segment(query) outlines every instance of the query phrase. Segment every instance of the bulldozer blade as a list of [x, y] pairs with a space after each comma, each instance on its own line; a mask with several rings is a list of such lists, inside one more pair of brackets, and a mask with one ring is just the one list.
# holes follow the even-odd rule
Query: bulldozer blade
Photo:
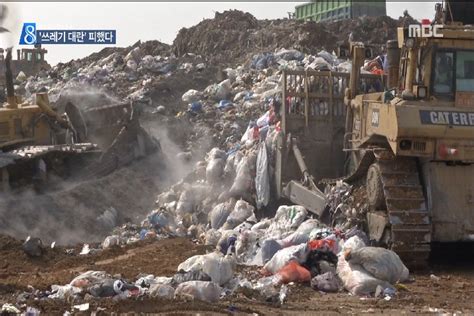
[[283, 195], [290, 199], [294, 203], [299, 205], [303, 205], [311, 212], [321, 217], [323, 215], [326, 205], [326, 198], [324, 194], [316, 188], [316, 189], [311, 190], [306, 187], [300, 183], [295, 181], [290, 181], [283, 190]]

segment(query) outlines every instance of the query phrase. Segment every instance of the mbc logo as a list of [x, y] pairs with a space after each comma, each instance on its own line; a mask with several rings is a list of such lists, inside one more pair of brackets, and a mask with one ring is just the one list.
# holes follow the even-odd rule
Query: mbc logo
[[440, 32], [443, 26], [435, 24], [435, 25], [426, 24], [426, 25], [411, 24], [410, 26], [409, 24], [409, 31], [408, 36], [413, 38], [414, 37], [420, 37], [425, 38], [434, 37], [441, 38], [444, 36]]

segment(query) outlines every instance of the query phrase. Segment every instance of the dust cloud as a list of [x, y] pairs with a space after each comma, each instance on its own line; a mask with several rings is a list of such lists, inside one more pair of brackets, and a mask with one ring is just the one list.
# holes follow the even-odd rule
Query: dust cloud
[[137, 223], [153, 207], [157, 192], [161, 190], [162, 159], [159, 152], [150, 156], [137, 161], [131, 165], [122, 168], [107, 176], [101, 178], [78, 183], [64, 182], [54, 192], [38, 193], [31, 188], [24, 188], [19, 192], [0, 195], [0, 232], [7, 234], [19, 239], [24, 239], [28, 236], [40, 237], [46, 243], [54, 241], [62, 245], [66, 245], [84, 242], [99, 242], [108, 235], [113, 227], [129, 221]]
[[[84, 242], [99, 242], [110, 233], [113, 228], [126, 222], [132, 222], [139, 223], [148, 212], [153, 208], [156, 195], [165, 184], [167, 176], [164, 155], [159, 151], [121, 168], [104, 177], [88, 179], [80, 182], [75, 182], [70, 179], [65, 181], [60, 181], [50, 174], [48, 179], [54, 182], [53, 189], [47, 189], [43, 192], [37, 192], [32, 185], [22, 187], [8, 194], [4, 193], [0, 195], [0, 233], [4, 233], [19, 239], [24, 239], [28, 236], [40, 237], [46, 244], [55, 241], [59, 244], [66, 245]], [[86, 109], [91, 106], [98, 106], [118, 103], [117, 99], [98, 90], [84, 86], [82, 89], [72, 91], [64, 90], [53, 105], [61, 112], [61, 108], [68, 102], [72, 102], [82, 109]], [[74, 164], [71, 173], [76, 174], [85, 171], [79, 166]], [[173, 150], [173, 144], [165, 143]]]
[[[155, 122], [148, 122], [143, 125], [150, 135], [158, 140], [159, 140], [163, 153], [167, 168], [166, 173], [166, 177], [173, 183], [187, 175], [195, 167], [196, 163], [202, 159], [207, 151], [209, 150], [211, 143], [206, 137], [201, 137], [194, 141], [192, 145], [192, 150], [183, 149], [184, 145], [187, 141], [188, 134], [187, 127], [183, 125], [177, 127], [171, 128], [156, 124]], [[179, 143], [172, 139], [182, 139]]]

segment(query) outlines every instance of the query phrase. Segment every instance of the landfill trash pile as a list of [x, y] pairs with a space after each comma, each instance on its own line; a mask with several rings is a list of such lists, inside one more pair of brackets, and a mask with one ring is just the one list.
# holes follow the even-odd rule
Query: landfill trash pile
[[[304, 207], [296, 205], [280, 205], [272, 217], [262, 218], [263, 209], [272, 208], [271, 178], [276, 145], [275, 140], [280, 131], [278, 114], [281, 103], [279, 95], [280, 67], [290, 61], [294, 67], [306, 67], [318, 58], [324, 59], [326, 67], [332, 69], [341, 63], [331, 54], [322, 51], [316, 56], [308, 56], [294, 50], [282, 50], [274, 56], [276, 62], [261, 69], [231, 68], [225, 70], [228, 78], [218, 83], [212, 84], [202, 91], [191, 89], [182, 95], [182, 100], [190, 105], [187, 111], [177, 115], [195, 118], [217, 113], [223, 122], [236, 122], [235, 118], [259, 115], [249, 122], [246, 130], [230, 127], [229, 137], [222, 137], [219, 147], [212, 148], [202, 161], [197, 162], [192, 172], [158, 196], [155, 209], [138, 225], [128, 224], [118, 228], [102, 242], [102, 249], [119, 246], [142, 240], [156, 240], [175, 236], [188, 237], [200, 243], [215, 247], [215, 252], [190, 257], [179, 265], [174, 276], [141, 276], [133, 282], [107, 275], [100, 271], [91, 271], [73, 280], [67, 285], [54, 285], [47, 298], [60, 298], [72, 295], [123, 298], [148, 295], [166, 298], [184, 297], [211, 302], [239, 293], [256, 293], [265, 300], [283, 303], [288, 294], [288, 283], [304, 283], [318, 291], [337, 292], [344, 288], [353, 294], [372, 295], [378, 290], [389, 299], [396, 294], [395, 283], [408, 280], [408, 271], [396, 254], [388, 250], [368, 246], [368, 240], [364, 233], [357, 229], [345, 230], [331, 228], [312, 217]], [[261, 272], [253, 275], [237, 271], [237, 265], [250, 267]], [[350, 188], [340, 183], [339, 192], [347, 192]]]
[[[390, 39], [396, 37], [396, 26], [415, 22], [409, 15], [394, 21], [391, 17], [364, 18], [325, 23], [305, 22], [287, 19], [269, 20], [258, 20], [250, 14], [235, 10], [216, 12], [214, 19], [207, 19], [188, 29], [184, 28], [179, 32], [172, 46], [156, 41], [138, 42], [127, 48], [106, 48], [85, 58], [59, 64], [48, 71], [42, 71], [34, 77], [18, 76], [15, 81], [15, 87], [19, 94], [30, 98], [37, 92], [48, 91], [50, 99], [53, 103], [67, 91], [94, 87], [120, 100], [127, 99], [146, 107], [150, 107], [157, 113], [174, 113], [168, 108], [179, 106], [174, 102], [185, 91], [186, 87], [193, 82], [202, 86], [212, 79], [223, 80], [215, 77], [219, 67], [234, 66], [240, 64], [251, 64], [258, 69], [265, 68], [280, 57], [288, 61], [288, 54], [273, 55], [283, 48], [309, 54], [322, 50], [333, 52], [341, 42], [347, 42], [350, 32], [353, 40], [373, 44], [376, 52]], [[261, 54], [267, 55], [263, 60], [255, 60], [252, 56]], [[318, 61], [305, 68], [314, 68], [322, 63]]]
[[[170, 167], [170, 172], [160, 172], [160, 178], [181, 176], [194, 166], [214, 145], [225, 151], [250, 150], [248, 145], [256, 139], [277, 128], [281, 69], [304, 69], [350, 71], [350, 63], [339, 59], [331, 52], [320, 50], [308, 55], [294, 49], [281, 48], [271, 53], [259, 52], [250, 56], [242, 65], [225, 68], [216, 75], [218, 67], [207, 62], [203, 57], [190, 53], [177, 57], [170, 53], [170, 47], [157, 41], [136, 44], [127, 48], [107, 48], [88, 57], [55, 66], [49, 72], [17, 81], [17, 89], [26, 91], [18, 94], [32, 98], [37, 91], [48, 91], [49, 97], [54, 106], [60, 110], [69, 100], [83, 107], [101, 104], [110, 104], [118, 100], [131, 100], [136, 110], [146, 112], [140, 118], [144, 127], [162, 141], [162, 136], [154, 133], [153, 128], [167, 129], [168, 138], [179, 147], [173, 152], [170, 145], [162, 142], [162, 147], [168, 155], [168, 160], [173, 161], [177, 166]], [[59, 242], [73, 242], [90, 237], [82, 242], [92, 242], [108, 233], [111, 225], [95, 225], [103, 221], [95, 221], [105, 209], [112, 206], [120, 213], [115, 224], [120, 226], [126, 219], [125, 211], [138, 212], [131, 202], [130, 195], [137, 196], [134, 189], [116, 199], [117, 188], [109, 195], [104, 189], [94, 195], [104, 191], [104, 196], [92, 200], [109, 204], [94, 211], [94, 204], [76, 215], [87, 214], [86, 225], [76, 225], [74, 230], [83, 227], [100, 228], [100, 234], [92, 234], [88, 231], [70, 234], [74, 239], [62, 238], [62, 229], [55, 233], [54, 225], [42, 225], [33, 231], [26, 233], [36, 222], [31, 220], [25, 228], [9, 225], [8, 234], [20, 234], [25, 238], [29, 234]], [[87, 185], [76, 190], [44, 198], [45, 203], [31, 203], [35, 207], [45, 204], [44, 208], [59, 214], [62, 208], [68, 209], [65, 203], [77, 204], [76, 200], [90, 194]], [[124, 181], [125, 177], [119, 175], [118, 179], [112, 175], [107, 181], [114, 185]], [[142, 193], [152, 198], [150, 192], [161, 183], [146, 186]], [[219, 162], [210, 172], [209, 177], [219, 177]], [[18, 205], [29, 212], [29, 200], [23, 199]], [[264, 186], [259, 189], [260, 195], [258, 203], [265, 203]], [[235, 172], [229, 162], [225, 172]], [[266, 182], [266, 176], [259, 175], [262, 184]], [[147, 166], [142, 166], [139, 171], [147, 170]], [[260, 163], [265, 165], [262, 153]], [[143, 214], [141, 205], [138, 213]]]
[[[268, 86], [275, 83], [274, 69], [323, 70], [350, 71], [350, 63], [338, 61], [331, 53], [337, 46], [333, 45], [340, 39], [332, 38], [337, 35], [347, 41], [347, 31], [352, 29], [354, 34], [366, 34], [363, 30], [372, 29], [383, 30], [402, 22], [393, 20], [389, 17], [371, 18], [323, 24], [307, 23], [291, 20], [258, 20], [248, 13], [232, 10], [216, 14], [214, 19], [205, 20], [192, 28], [182, 29], [172, 46], [157, 41], [139, 42], [127, 48], [106, 48], [85, 58], [58, 64], [50, 70], [28, 78], [23, 76], [16, 78], [15, 87], [19, 94], [31, 99], [36, 92], [47, 91], [51, 102], [61, 111], [61, 99], [68, 100], [67, 96], [83, 91], [93, 94], [99, 90], [117, 100], [131, 100], [136, 110], [160, 116], [159, 121], [171, 129], [170, 138], [181, 146], [184, 152], [191, 152], [201, 138], [208, 135], [209, 129], [234, 130], [239, 122], [239, 116], [232, 125], [228, 120], [234, 118], [231, 110], [222, 121], [215, 118], [215, 111], [206, 111], [206, 102], [210, 99], [219, 103], [219, 109], [228, 109], [240, 99], [247, 100], [246, 107], [263, 92], [269, 91], [265, 98], [272, 94]], [[205, 112], [204, 118], [190, 119], [194, 126], [190, 127], [174, 116], [187, 109], [188, 104], [192, 105], [192, 113]], [[198, 99], [195, 95], [182, 95], [191, 88], [201, 91], [203, 98]], [[395, 34], [379, 34], [380, 41], [370, 41], [375, 44], [384, 44], [387, 38]], [[209, 141], [202, 155], [214, 145], [222, 144], [222, 140]], [[256, 116], [251, 112], [242, 122]], [[264, 73], [253, 73], [248, 70], [265, 70]], [[265, 81], [263, 86], [255, 87], [255, 83]], [[226, 92], [238, 99], [229, 100]], [[203, 89], [212, 82], [217, 82], [214, 86]], [[227, 64], [232, 72], [223, 70]], [[244, 70], [235, 67], [240, 64], [244, 66]], [[221, 132], [220, 138], [230, 134]], [[356, 36], [353, 40], [365, 40]], [[241, 110], [238, 116], [246, 113]], [[199, 143], [200, 148], [205, 144]]]
[[340, 43], [348, 40], [350, 33], [353, 40], [375, 45], [385, 45], [387, 40], [396, 38], [396, 27], [417, 22], [408, 15], [397, 20], [386, 16], [376, 17], [365, 17], [357, 19], [334, 22], [317, 23], [286, 19], [270, 20], [259, 20], [250, 14], [236, 10], [231, 10], [220, 13], [216, 12], [214, 19], [207, 19], [192, 27], [181, 29], [173, 43], [173, 50], [177, 56], [187, 53], [195, 53], [204, 56], [214, 63], [230, 64], [246, 60], [248, 56], [260, 52], [272, 52], [283, 47], [290, 49], [295, 49], [308, 53], [323, 49], [330, 51], [335, 50]]
[[[188, 106], [187, 110], [179, 112], [176, 117], [207, 126], [214, 133], [211, 143], [215, 145], [195, 166], [191, 172], [157, 197], [156, 206], [140, 224], [127, 224], [117, 228], [102, 243], [101, 248], [106, 249], [133, 243], [140, 240], [157, 240], [170, 237], [188, 237], [199, 243], [215, 247], [215, 251], [204, 255], [195, 255], [181, 263], [173, 276], [139, 275], [136, 280], [126, 280], [118, 276], [112, 276], [103, 271], [88, 271], [65, 285], [53, 285], [50, 291], [37, 293], [35, 297], [67, 299], [72, 296], [80, 298], [87, 296], [124, 298], [145, 296], [170, 298], [181, 297], [214, 302], [221, 298], [239, 293], [246, 295], [258, 294], [263, 300], [283, 303], [290, 290], [288, 283], [304, 283], [318, 291], [337, 292], [344, 288], [353, 294], [372, 295], [378, 291], [390, 299], [396, 292], [394, 284], [408, 280], [408, 271], [395, 253], [381, 248], [368, 247], [369, 243], [364, 233], [357, 229], [341, 229], [328, 227], [313, 217], [303, 206], [293, 205], [275, 206], [271, 186], [277, 134], [281, 133], [279, 120], [281, 69], [349, 70], [346, 63], [329, 52], [321, 51], [314, 55], [307, 55], [296, 50], [282, 49], [274, 53], [253, 56], [248, 66], [224, 69], [227, 79], [211, 84], [202, 90], [190, 89], [180, 97]], [[350, 191], [350, 187], [340, 182], [329, 195], [330, 205], [341, 204], [338, 199]], [[250, 267], [259, 274], [238, 272], [238, 265]], [[81, 256], [101, 250], [84, 245]], [[274, 210], [274, 216], [262, 217], [265, 210]], [[180, 158], [187, 159], [183, 152]], [[243, 121], [247, 126], [241, 127]]]
[[[262, 209], [269, 205], [272, 199], [270, 185], [272, 180], [276, 138], [280, 130], [279, 115], [281, 103], [281, 81], [283, 69], [313, 69], [318, 67], [329, 70], [349, 71], [348, 62], [338, 59], [335, 55], [323, 50], [314, 55], [307, 55], [295, 50], [282, 49], [271, 56], [272, 63], [267, 62], [269, 55], [256, 55], [251, 58], [251, 65], [224, 69], [227, 79], [211, 84], [202, 90], [191, 89], [182, 94], [181, 100], [187, 104], [187, 111], [180, 111], [175, 117], [195, 126], [204, 126], [193, 130], [197, 134], [204, 133], [189, 140], [187, 150], [178, 154], [176, 158], [180, 160], [196, 159], [198, 148], [197, 139], [206, 137], [214, 147], [206, 153], [204, 159], [195, 161], [193, 170], [178, 182], [171, 186], [170, 190], [159, 195], [157, 199], [157, 208], [139, 225], [129, 225], [117, 229], [113, 237], [108, 238], [105, 244], [124, 244], [148, 237], [187, 236], [197, 238], [204, 233], [211, 234], [203, 228], [209, 222], [212, 230], [217, 230], [224, 226], [233, 228], [241, 224], [254, 215], [253, 208]], [[267, 60], [260, 68], [262, 58]], [[230, 215], [230, 223], [225, 222]]]
[[[130, 100], [141, 106], [152, 106], [156, 109], [158, 105], [153, 105], [151, 98], [152, 94], [157, 92], [164, 93], [171, 93], [162, 85], [167, 78], [174, 75], [180, 78], [187, 77], [191, 71], [194, 77], [206, 72], [207, 67], [202, 58], [193, 54], [186, 54], [178, 58], [170, 53], [170, 47], [158, 41], [139, 42], [127, 48], [106, 48], [85, 58], [71, 61], [66, 63], [60, 63], [47, 72], [42, 72], [34, 76], [26, 78], [16, 78], [15, 87], [19, 94], [31, 98], [36, 92], [47, 91], [50, 99], [54, 103], [59, 100], [61, 95], [82, 90], [93, 92], [94, 88], [109, 95], [118, 100]], [[182, 85], [188, 83], [186, 79]]]
[[[389, 300], [396, 296], [399, 283], [407, 281], [409, 277], [408, 270], [395, 252], [382, 248], [366, 246], [364, 234], [356, 230], [345, 233], [326, 227], [314, 219], [309, 218], [305, 209], [299, 206], [281, 206], [275, 218], [262, 220], [258, 222], [248, 220], [233, 229], [224, 228], [229, 222], [229, 216], [223, 228], [212, 231], [213, 241], [208, 238], [207, 242], [216, 243], [216, 251], [205, 254], [192, 256], [178, 265], [175, 275], [167, 276], [140, 274], [133, 280], [128, 280], [118, 275], [111, 275], [103, 271], [88, 271], [80, 274], [65, 285], [52, 285], [50, 290], [42, 291], [31, 288], [19, 295], [16, 300], [20, 304], [32, 299], [47, 300], [51, 299], [68, 301], [77, 304], [86, 302], [92, 298], [113, 298], [117, 300], [131, 298], [146, 297], [166, 299], [187, 299], [211, 302], [240, 295], [252, 298], [258, 297], [264, 301], [283, 304], [292, 287], [287, 285], [301, 284], [326, 293], [339, 292], [344, 289], [355, 295], [378, 297]], [[241, 269], [237, 269], [237, 265], [243, 265], [257, 272], [249, 273]]]

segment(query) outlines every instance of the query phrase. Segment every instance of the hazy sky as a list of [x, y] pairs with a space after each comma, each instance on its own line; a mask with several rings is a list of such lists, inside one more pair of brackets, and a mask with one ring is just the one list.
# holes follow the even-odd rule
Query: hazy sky
[[[16, 28], [13, 37], [14, 44], [18, 45], [19, 35], [23, 22], [36, 22], [38, 29], [117, 29], [117, 46], [128, 46], [139, 40], [150, 40], [155, 39], [167, 43], [172, 42], [180, 28], [193, 26], [206, 18], [212, 18], [215, 12], [231, 9], [237, 9], [249, 12], [260, 19], [284, 18], [288, 16], [287, 12], [293, 12], [295, 5], [304, 2], [223, 2], [219, 3], [203, 2], [179, 2], [175, 3], [155, 2], [138, 3], [134, 2], [105, 3], [67, 2], [36, 2], [30, 3], [23, 2], [19, 3], [8, 3], [11, 7], [11, 12], [15, 12], [16, 19], [11, 18], [8, 22], [10, 28]], [[101, 50], [105, 45], [48, 45], [44, 46], [48, 50], [47, 60], [52, 64], [86, 56], [93, 52]], [[408, 9], [409, 13], [416, 18], [432, 18], [434, 14], [434, 2], [387, 2], [387, 14], [397, 19], [402, 14], [403, 10]], [[1, 36], [1, 47], [5, 47], [8, 41]]]

